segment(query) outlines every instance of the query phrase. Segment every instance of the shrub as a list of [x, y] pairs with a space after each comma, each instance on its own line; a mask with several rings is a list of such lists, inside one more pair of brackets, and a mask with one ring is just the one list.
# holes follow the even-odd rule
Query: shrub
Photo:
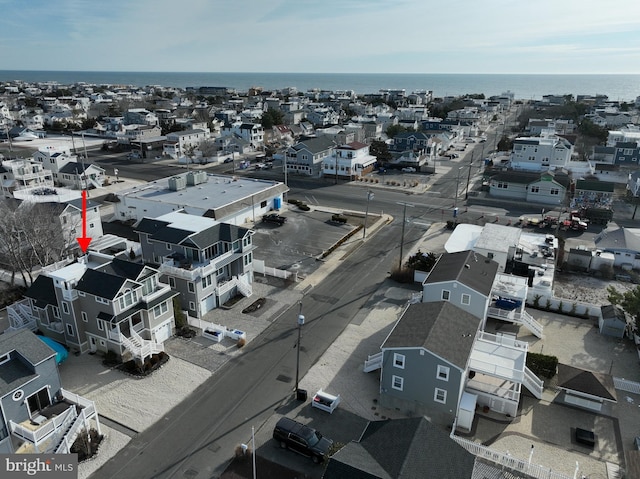
[[238, 348], [242, 348], [246, 343], [246, 339], [244, 338], [239, 338], [237, 342], [237, 346]]
[[572, 306], [570, 311], [571, 315], [575, 316], [577, 312], [577, 303], [573, 301]]
[[298, 205], [302, 203], [300, 200], [294, 199], [288, 199], [287, 201], [289, 204]]
[[542, 377], [549, 378], [554, 377], [557, 371], [558, 359], [557, 357], [543, 354], [529, 352], [527, 355], [526, 362], [527, 367], [535, 374]]
[[551, 308], [551, 300], [549, 299], [546, 300], [545, 308], [548, 312]]
[[563, 301], [560, 301], [558, 305], [557, 311], [560, 313], [564, 312], [563, 311], [563, 307], [564, 307]]
[[539, 308], [539, 303], [542, 296], [538, 294], [537, 293], [534, 297], [533, 302], [533, 307], [537, 309]]
[[307, 205], [303, 203], [299, 204], [298, 203], [298, 208], [303, 211], [310, 211], [311, 208]]

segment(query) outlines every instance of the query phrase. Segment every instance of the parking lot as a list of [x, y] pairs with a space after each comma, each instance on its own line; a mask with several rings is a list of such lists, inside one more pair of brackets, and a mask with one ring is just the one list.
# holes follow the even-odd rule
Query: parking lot
[[[255, 257], [265, 261], [266, 266], [296, 272], [301, 276], [305, 277], [315, 271], [321, 263], [317, 258], [355, 228], [364, 223], [364, 218], [356, 216], [347, 216], [347, 224], [342, 224], [331, 221], [333, 211], [313, 209], [309, 211], [303, 211], [293, 207], [281, 213], [286, 219], [286, 223], [279, 225], [272, 223], [261, 222], [257, 219], [253, 241], [256, 246]], [[377, 219], [370, 215], [369, 221]]]

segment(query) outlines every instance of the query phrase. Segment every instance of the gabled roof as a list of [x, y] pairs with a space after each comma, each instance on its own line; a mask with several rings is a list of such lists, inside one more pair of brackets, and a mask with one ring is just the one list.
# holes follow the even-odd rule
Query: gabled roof
[[552, 181], [556, 182], [566, 188], [570, 182], [569, 176], [565, 173], [560, 171], [553, 171], [535, 172], [516, 170], [507, 170], [509, 171], [499, 172], [491, 176], [491, 180], [498, 181], [505, 181], [510, 183], [531, 184], [543, 180], [547, 177], [551, 177]]
[[486, 296], [490, 294], [492, 285], [499, 266], [497, 262], [471, 250], [449, 253], [442, 254], [434, 266], [424, 284], [428, 284], [452, 281], [457, 281]]
[[419, 477], [432, 477], [440, 479], [463, 479], [472, 477], [476, 457], [449, 438], [448, 433], [429, 422], [425, 417], [412, 418], [370, 422], [358, 442], [351, 442], [332, 456], [323, 477], [325, 479], [407, 479]]
[[59, 170], [59, 173], [68, 174], [72, 174], [77, 175], [89, 169], [89, 168], [94, 165], [90, 164], [83, 164], [79, 162], [69, 162], [64, 167]]
[[54, 287], [54, 282], [52, 278], [44, 275], [39, 275], [24, 294], [25, 297], [35, 300], [36, 307], [43, 309], [48, 305], [52, 305], [57, 306], [57, 300]]
[[96, 269], [102, 272], [130, 279], [134, 281], [138, 279], [145, 268], [145, 265], [140, 263], [136, 263], [118, 258], [116, 258]]
[[599, 234], [594, 240], [596, 247], [600, 249], [620, 250], [624, 250], [624, 249], [640, 253], [640, 228], [630, 228], [618, 227], [620, 228], [606, 229]]
[[330, 137], [324, 136], [320, 136], [320, 137], [308, 139], [300, 142], [293, 146], [292, 148], [297, 151], [304, 149], [306, 149], [313, 153], [317, 153], [333, 148], [335, 145], [333, 141]]
[[127, 281], [127, 278], [120, 277], [115, 275], [91, 269], [87, 269], [80, 280], [78, 282], [75, 289], [93, 295], [111, 300], [115, 298], [117, 294]]
[[558, 387], [565, 390], [574, 391], [614, 402], [618, 402], [612, 376], [581, 369], [559, 363], [558, 366]]
[[382, 349], [405, 348], [423, 348], [455, 365], [462, 370], [466, 369], [467, 362], [472, 349], [476, 334], [480, 324], [480, 319], [447, 301], [419, 303], [409, 305], [381, 347]]

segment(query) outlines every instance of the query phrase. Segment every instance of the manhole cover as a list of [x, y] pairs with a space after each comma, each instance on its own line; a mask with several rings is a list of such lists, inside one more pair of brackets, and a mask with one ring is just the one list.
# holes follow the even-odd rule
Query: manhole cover
[[193, 469], [188, 469], [190, 470], [185, 471], [183, 475], [186, 478], [193, 478], [197, 477], [198, 473], [199, 472]]
[[220, 445], [216, 442], [215, 442], [211, 444], [206, 448], [209, 450], [213, 452], [217, 452], [220, 448]]
[[288, 376], [280, 374], [276, 379], [278, 381], [289, 383], [292, 381], [292, 378]]

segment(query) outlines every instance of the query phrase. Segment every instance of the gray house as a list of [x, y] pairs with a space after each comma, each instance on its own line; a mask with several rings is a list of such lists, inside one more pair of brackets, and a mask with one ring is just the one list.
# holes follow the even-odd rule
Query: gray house
[[455, 419], [466, 380], [466, 367], [482, 320], [447, 301], [434, 302], [411, 304], [406, 310], [382, 345], [382, 360], [380, 386], [380, 404], [385, 407], [402, 409], [413, 415], [426, 415], [432, 422], [443, 425], [451, 425]]
[[154, 219], [144, 218], [137, 227], [144, 261], [148, 263], [159, 264], [159, 270], [167, 278], [168, 284], [179, 292], [182, 306], [193, 317], [201, 318], [209, 311], [220, 306], [237, 294], [251, 297], [253, 277], [253, 255], [252, 230], [181, 212], [172, 212]]
[[529, 203], [535, 203], [547, 205], [561, 205], [566, 196], [570, 181], [568, 175], [560, 171], [546, 171], [542, 173], [526, 171], [511, 170], [500, 172], [493, 175], [490, 180], [489, 191], [490, 196], [500, 198], [517, 201], [525, 201]]
[[42, 331], [45, 335], [78, 352], [112, 351], [122, 357], [132, 357], [143, 361], [146, 357], [163, 350], [162, 343], [172, 335], [174, 324], [172, 298], [178, 294], [160, 280], [160, 273], [151, 267], [91, 251], [77, 262], [40, 275], [25, 293], [25, 299], [7, 307], [11, 330], [25, 328]]
[[71, 445], [81, 430], [93, 427], [100, 433], [99, 419], [93, 402], [64, 390], [61, 386], [59, 373], [55, 359], [56, 353], [32, 332], [26, 329], [0, 334], [0, 453], [68, 453]]
[[423, 302], [430, 302], [447, 301], [474, 316], [484, 321], [490, 303], [492, 287], [499, 267], [497, 262], [471, 250], [441, 255], [431, 272], [423, 283]]
[[336, 145], [330, 137], [324, 136], [307, 139], [296, 144], [285, 151], [285, 165], [287, 173], [302, 174], [312, 176], [319, 176], [322, 171], [322, 165], [323, 159], [332, 156]]

